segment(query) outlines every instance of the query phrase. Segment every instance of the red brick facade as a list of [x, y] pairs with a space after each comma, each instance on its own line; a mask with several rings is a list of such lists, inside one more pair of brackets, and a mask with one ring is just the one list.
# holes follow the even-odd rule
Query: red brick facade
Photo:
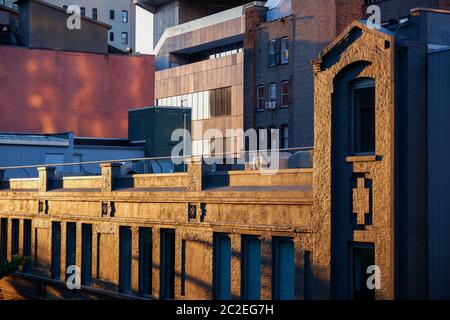
[[124, 138], [128, 136], [127, 128], [128, 124], [127, 113], [129, 109], [154, 105], [154, 56], [142, 56], [108, 55], [68, 52], [52, 50], [40, 50], [17, 47], [0, 47], [0, 132], [24, 132], [47, 133], [65, 131], [73, 131], [77, 136], [110, 137]]

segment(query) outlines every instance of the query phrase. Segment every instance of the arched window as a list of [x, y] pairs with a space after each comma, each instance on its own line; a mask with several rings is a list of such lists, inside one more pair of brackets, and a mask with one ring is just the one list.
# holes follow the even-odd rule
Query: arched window
[[359, 79], [353, 82], [350, 87], [352, 127], [351, 128], [352, 132], [351, 136], [352, 140], [352, 154], [371, 154], [375, 153], [375, 82], [374, 79], [365, 78], [363, 79]]

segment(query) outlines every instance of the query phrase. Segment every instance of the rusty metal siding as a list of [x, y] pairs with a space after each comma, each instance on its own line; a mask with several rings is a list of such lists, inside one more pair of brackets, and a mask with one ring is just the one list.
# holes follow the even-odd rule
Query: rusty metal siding
[[430, 299], [450, 299], [450, 165], [450, 58], [450, 50], [429, 53], [428, 86], [428, 152], [429, 156], [428, 163], [428, 260], [428, 290]]

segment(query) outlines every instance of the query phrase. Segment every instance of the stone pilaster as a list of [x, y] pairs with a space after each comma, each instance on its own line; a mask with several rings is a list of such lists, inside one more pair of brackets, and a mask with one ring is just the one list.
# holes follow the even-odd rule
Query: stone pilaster
[[203, 184], [204, 172], [205, 170], [203, 161], [201, 157], [193, 157], [188, 160], [188, 187], [187, 185], [188, 191], [198, 192], [203, 190]]
[[50, 187], [50, 182], [53, 178], [54, 180], [56, 168], [54, 167], [40, 167], [38, 168], [39, 178], [39, 192], [45, 192], [49, 191]]
[[139, 227], [135, 226], [133, 226], [132, 228], [131, 226], [132, 238], [132, 290], [135, 294], [139, 293]]
[[96, 280], [99, 279], [98, 265], [99, 251], [98, 253], [99, 244], [99, 240], [98, 225], [94, 223], [93, 228], [92, 237], [92, 275], [93, 281], [91, 282], [95, 283]]
[[114, 178], [120, 175], [120, 164], [116, 163], [102, 163], [101, 165], [102, 187], [102, 191], [105, 192], [109, 192], [113, 191], [114, 187]]
[[67, 230], [66, 226], [67, 222], [62, 222], [61, 225], [61, 240], [60, 251], [61, 249], [60, 256], [60, 277], [61, 281], [65, 281], [66, 277], [66, 234]]
[[12, 236], [11, 238], [12, 232], [12, 219], [8, 218], [7, 221], [7, 259], [11, 259], [12, 257], [12, 253], [11, 255], [12, 249]]
[[82, 223], [78, 222], [77, 224], [76, 222], [76, 266], [81, 269], [80, 270], [81, 272], [82, 264], [82, 241], [83, 243], [82, 234]]
[[152, 228], [152, 239], [153, 243], [152, 258], [153, 263], [152, 264], [152, 297], [155, 299], [159, 299], [160, 295], [160, 268], [161, 270], [160, 261], [160, 228], [156, 226]]
[[231, 259], [231, 291], [232, 299], [240, 299], [241, 293], [241, 234], [231, 234], [231, 248], [232, 252]]
[[272, 300], [272, 240], [270, 234], [264, 234], [261, 238], [261, 256], [262, 260], [261, 273], [261, 300]]
[[[185, 295], [182, 291], [182, 279], [181, 279], [183, 264], [182, 259], [183, 251], [183, 243], [187, 243], [183, 232], [177, 231], [175, 234], [175, 277], [174, 281], [175, 281], [174, 285], [175, 297], [176, 300], [181, 300], [185, 299]], [[184, 285], [186, 286], [186, 280]]]
[[295, 275], [295, 293], [296, 299], [303, 300], [304, 298], [304, 273], [305, 275], [304, 268], [304, 249], [302, 246], [301, 241], [299, 237], [294, 237], [294, 253]]

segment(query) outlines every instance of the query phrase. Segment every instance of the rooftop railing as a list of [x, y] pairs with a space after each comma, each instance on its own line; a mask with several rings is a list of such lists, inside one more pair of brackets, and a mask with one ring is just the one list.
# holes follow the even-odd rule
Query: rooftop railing
[[[287, 149], [251, 151], [237, 153], [230, 152], [206, 156], [194, 156], [160, 157], [69, 163], [0, 167], [0, 190], [19, 191], [33, 191], [46, 192], [51, 190], [78, 191], [98, 191], [109, 192], [114, 190], [171, 191], [201, 191], [208, 188], [223, 187], [248, 187], [255, 188], [295, 186], [312, 186], [312, 166], [313, 148], [291, 148]], [[81, 168], [87, 168], [94, 165], [96, 172], [85, 170], [78, 174], [67, 169], [71, 167]], [[27, 176], [18, 178], [11, 177], [11, 172], [27, 170]], [[32, 169], [33, 175], [29, 174]]]

